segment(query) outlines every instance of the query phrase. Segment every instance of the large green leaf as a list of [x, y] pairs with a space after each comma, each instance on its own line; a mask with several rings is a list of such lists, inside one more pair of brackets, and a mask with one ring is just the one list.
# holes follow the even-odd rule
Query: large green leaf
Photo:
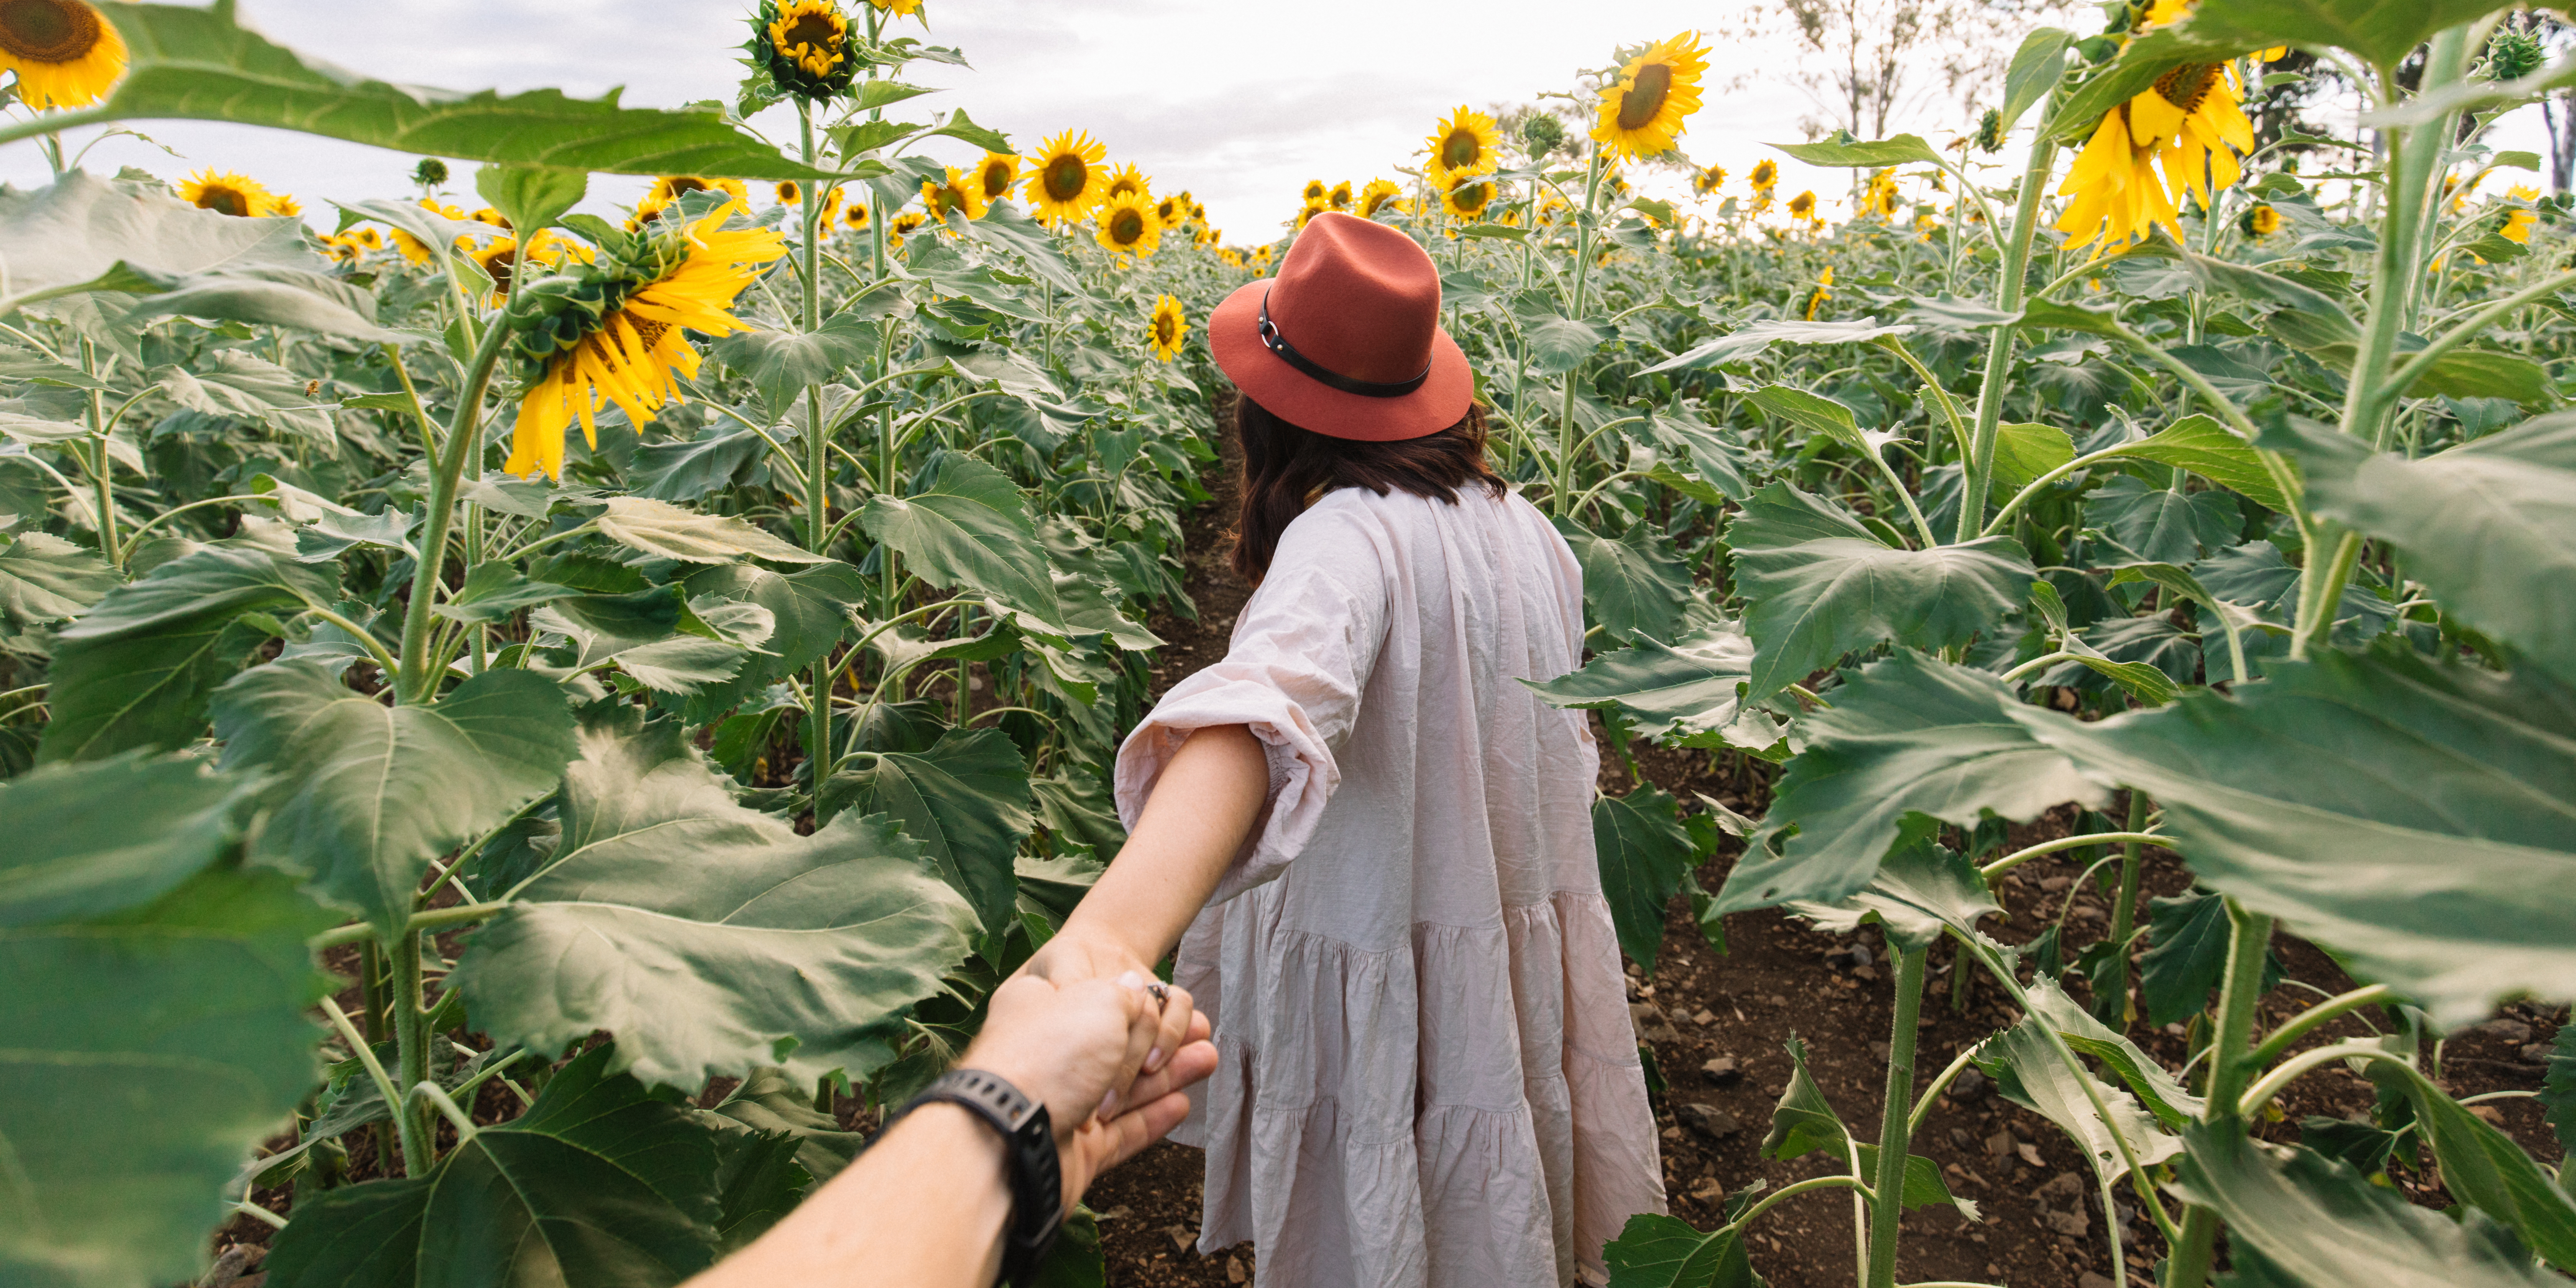
[[76, 616], [122, 583], [114, 569], [90, 550], [43, 532], [25, 532], [0, 548], [0, 619], [15, 631]]
[[997, 729], [949, 730], [926, 752], [878, 752], [865, 766], [837, 773], [822, 794], [829, 811], [889, 816], [921, 846], [938, 873], [972, 904], [987, 934], [999, 936], [1008, 926], [1016, 891], [1012, 856], [1035, 825], [1027, 765], [1017, 744]]
[[324, 605], [337, 596], [329, 569], [284, 562], [261, 550], [213, 545], [163, 564], [141, 580], [112, 591], [60, 633], [51, 676], [51, 723], [46, 727], [39, 757], [47, 761], [94, 759], [132, 748], [182, 746], [204, 733], [206, 696], [232, 673], [267, 634], [262, 627], [235, 624], [245, 615]]
[[2043, 27], [2031, 31], [2016, 50], [2007, 69], [2003, 102], [1999, 112], [1998, 132], [2008, 132], [2018, 123], [2022, 114], [2060, 84], [2065, 68], [2064, 54], [2077, 41], [2070, 33], [2053, 28]]
[[2145, 562], [2188, 564], [2198, 559], [2204, 549], [2233, 546], [2242, 521], [2235, 499], [2225, 491], [2184, 492], [2162, 487], [2152, 487], [2130, 475], [2114, 475], [2105, 486], [2087, 495], [2086, 519]]
[[2451, 1195], [2515, 1230], [2540, 1256], [2562, 1271], [2576, 1265], [2576, 1203], [2513, 1139], [2416, 1074], [2381, 1063], [2372, 1064], [2368, 1074], [2384, 1093], [2404, 1094], [2411, 1100], [2425, 1141], [2433, 1149], [2444, 1185]]
[[1890, 943], [1907, 950], [1926, 949], [1949, 929], [1975, 935], [1978, 919], [2001, 911], [1979, 869], [1967, 857], [1927, 840], [1916, 840], [1889, 853], [1867, 886], [1848, 898], [1834, 902], [1790, 901], [1785, 908], [1824, 932], [1848, 935], [1868, 922], [1880, 923]]
[[1763, 320], [1750, 323], [1734, 332], [1704, 343], [1677, 356], [1644, 369], [1638, 375], [1652, 375], [1675, 371], [1719, 366], [1751, 358], [1775, 344], [1802, 345], [1860, 343], [1886, 336], [1902, 336], [1916, 329], [1909, 325], [1885, 325], [1864, 321]]
[[1937, 164], [1938, 154], [1918, 135], [1902, 134], [1879, 140], [1861, 140], [1854, 138], [1846, 131], [1838, 131], [1839, 138], [1811, 143], [1765, 145], [1811, 165], [1838, 167], [1886, 167], [1909, 163]]
[[2182, 1134], [2187, 1151], [2175, 1164], [2176, 1176], [2168, 1187], [2191, 1203], [2213, 1209], [2225, 1223], [2232, 1242], [2251, 1244], [2292, 1283], [2369, 1285], [2378, 1288], [2561, 1288], [2566, 1281], [2535, 1265], [2513, 1236], [2478, 1212], [2468, 1211], [2458, 1220], [2369, 1183], [2351, 1168], [2304, 1147], [2275, 1146], [2251, 1140], [2237, 1127], [2192, 1124]]
[[1601, 1252], [1609, 1275], [1608, 1288], [1753, 1288], [1763, 1282], [1750, 1269], [1745, 1246], [1736, 1232], [1703, 1233], [1677, 1218], [1657, 1213], [1641, 1213], [1629, 1217], [1619, 1236], [1606, 1244]]
[[2172, 1024], [2207, 1008], [2210, 992], [2222, 979], [2231, 927], [2223, 896], [2204, 891], [2190, 891], [2181, 896], [2151, 899], [2150, 947], [2140, 958], [2139, 991], [2150, 1024]]
[[1890, 548], [1842, 510], [1781, 481], [1758, 491], [1729, 530], [1740, 591], [1752, 603], [1745, 625], [1757, 648], [1746, 695], [1750, 699], [1766, 698], [1852, 650], [1888, 641], [1920, 648], [1963, 644], [2019, 605], [2035, 571], [2019, 543], [2006, 535], [1918, 551]]
[[2195, 414], [2181, 419], [2150, 436], [2120, 446], [2120, 455], [2181, 467], [2246, 496], [2275, 511], [2287, 511], [2289, 506], [2277, 483], [2263, 465], [2259, 454], [2223, 425], [2204, 415]]
[[1781, 738], [1781, 727], [1765, 713], [1740, 701], [1738, 692], [1752, 665], [1753, 645], [1736, 624], [1722, 621], [1689, 634], [1671, 646], [1643, 637], [1631, 648], [1597, 654], [1581, 669], [1542, 684], [1524, 680], [1544, 700], [1557, 706], [1581, 709], [1620, 708], [1638, 721], [1638, 733], [1688, 746], [1731, 746], [1758, 751], [1772, 747]]
[[107, 915], [162, 895], [205, 868], [235, 835], [247, 782], [212, 774], [200, 760], [121, 757], [91, 764], [46, 766], [0, 785], [0, 834], [18, 838], [0, 854], [0, 926], [22, 926]]
[[2196, 7], [2181, 30], [2193, 40], [2242, 52], [2283, 44], [2321, 44], [2341, 47], [2382, 68], [2394, 69], [2413, 49], [2441, 29], [2477, 19], [2493, 10], [2484, 0], [2360, 0], [2212, 0]]
[[1662, 942], [1664, 907], [1698, 861], [1689, 836], [1681, 824], [1676, 798], [1656, 787], [1639, 788], [1626, 797], [1599, 797], [1592, 808], [1593, 833], [1602, 885], [1622, 950], [1651, 974]]
[[1593, 532], [1574, 519], [1560, 516], [1555, 523], [1582, 567], [1585, 599], [1594, 621], [1612, 638], [1621, 642], [1671, 636], [1680, 623], [1691, 587], [1690, 571], [1667, 538], [1642, 521], [1615, 537]]
[[708, 356], [746, 377], [759, 389], [770, 416], [780, 416], [810, 386], [820, 386], [872, 356], [879, 342], [875, 325], [850, 312], [833, 315], [814, 331], [754, 330], [737, 332], [714, 342]]
[[299, 1200], [294, 1220], [277, 1235], [266, 1269], [280, 1288], [457, 1288], [501, 1284], [560, 1284], [570, 1288], [654, 1288], [678, 1283], [713, 1260], [722, 1208], [718, 1190], [718, 1137], [686, 1110], [650, 1095], [635, 1079], [613, 1072], [614, 1049], [605, 1046], [585, 1053], [553, 1075], [525, 1114], [461, 1141], [427, 1176], [328, 1189]]
[[2512, 643], [2564, 680], [2576, 682], [2576, 413], [2560, 413], [2418, 460], [2370, 451], [2345, 435], [2318, 435], [2300, 444], [2309, 501], [2318, 512], [2399, 546], [2406, 575], [2431, 586], [2447, 610], [2491, 636]]
[[869, 535], [899, 551], [917, 575], [935, 586], [969, 587], [990, 595], [1041, 633], [1064, 634], [1063, 611], [1023, 495], [1007, 475], [972, 457], [952, 453], [943, 458], [929, 490], [902, 500], [883, 494], [870, 498], [859, 519]]
[[224, 764], [272, 774], [271, 811], [257, 843], [258, 855], [311, 874], [311, 885], [322, 897], [355, 909], [380, 928], [396, 931], [411, 912], [430, 860], [500, 822], [551, 788], [574, 753], [571, 718], [559, 687], [530, 671], [490, 671], [470, 678], [434, 706], [393, 705], [349, 689], [319, 662], [295, 661], [253, 668], [223, 687], [213, 701], [216, 732], [226, 741]]
[[2013, 707], [2007, 713], [2099, 780], [2145, 790], [2165, 808], [2170, 829], [2200, 880], [2332, 951], [2355, 977], [2382, 981], [2419, 1000], [2446, 1027], [2473, 1021], [2503, 998], [2527, 994], [2552, 999], [2576, 998], [2576, 904], [2564, 894], [2576, 872], [2576, 760], [2576, 693], [2534, 671], [2507, 677], [2464, 666], [2437, 666], [2394, 651], [2364, 656], [2331, 652], [2304, 663], [2274, 663], [2265, 682], [2239, 687], [2233, 698], [2200, 691], [2162, 708], [2086, 725], [2037, 708]]
[[1717, 896], [1721, 911], [1741, 911], [1796, 900], [1834, 902], [1862, 890], [1899, 838], [1907, 814], [1918, 814], [1970, 829], [1990, 815], [2024, 822], [2069, 799], [2100, 807], [2108, 798], [2066, 755], [2037, 741], [2011, 714], [2023, 705], [1995, 676], [1901, 649], [1833, 691], [1833, 707], [1806, 717], [1799, 726], [1807, 748], [1789, 763], [1763, 827]]
[[832, 561], [830, 556], [803, 551], [740, 519], [722, 515], [696, 513], [670, 503], [637, 496], [608, 497], [605, 510], [596, 521], [602, 534], [650, 555], [696, 563], [721, 563], [748, 557], [775, 562], [812, 564]]
[[618, 1035], [617, 1065], [650, 1083], [694, 1091], [710, 1077], [775, 1064], [804, 1086], [836, 1069], [858, 1079], [893, 1058], [891, 1022], [965, 959], [975, 913], [888, 819], [845, 813], [811, 836], [800, 836], [789, 821], [738, 804], [730, 780], [711, 769], [674, 719], [645, 723], [638, 707], [594, 707], [579, 732], [581, 756], [564, 774], [560, 840], [551, 860], [507, 894], [520, 901], [475, 933], [452, 979], [464, 991], [474, 1023], [498, 1040], [552, 1051], [602, 1028]]
[[504, 96], [488, 90], [470, 94], [376, 81], [306, 58], [238, 25], [232, 0], [219, 0], [209, 8], [135, 4], [106, 9], [130, 48], [130, 71], [102, 107], [107, 119], [197, 119], [288, 129], [411, 153], [468, 161], [623, 174], [690, 174], [757, 179], [828, 178], [827, 173], [791, 161], [730, 123], [714, 107], [669, 111], [621, 108], [616, 90], [596, 100], [575, 99], [549, 88]]
[[1993, 481], [1997, 488], [2016, 490], [2035, 481], [2053, 469], [2074, 460], [2074, 444], [2065, 430], [2045, 424], [2025, 423], [2004, 423], [1997, 426]]
[[[0, 826], [15, 838], [0, 861], [0, 1103], [0, 1281], [129, 1288], [191, 1279], [202, 1267], [207, 1234], [229, 1212], [222, 1188], [263, 1139], [277, 1132], [313, 1080], [315, 1028], [304, 1012], [324, 990], [304, 940], [332, 923], [280, 874], [206, 868], [233, 839], [228, 823], [235, 786], [188, 762], [123, 761], [49, 769], [0, 790]], [[76, 920], [30, 924], [48, 914]]]
[[869, 589], [856, 569], [837, 561], [781, 575], [752, 565], [722, 565], [692, 574], [683, 585], [692, 598], [712, 595], [760, 606], [772, 613], [772, 632], [760, 644], [767, 654], [751, 672], [766, 676], [793, 674], [813, 664], [843, 639], [850, 625], [850, 609], [865, 600]]
[[1792, 1061], [1792, 1074], [1774, 1109], [1771, 1127], [1759, 1150], [1763, 1156], [1780, 1160], [1793, 1159], [1818, 1150], [1830, 1151], [1840, 1165], [1850, 1133], [1808, 1070], [1806, 1046], [1793, 1032], [1784, 1045]]
[[2189, 1093], [2170, 1073], [2124, 1035], [2101, 1022], [2044, 975], [2033, 980], [2024, 993], [2031, 1018], [2056, 1030], [2072, 1049], [2100, 1061], [2132, 1091], [2162, 1126], [2173, 1131], [2204, 1115], [2205, 1101]]

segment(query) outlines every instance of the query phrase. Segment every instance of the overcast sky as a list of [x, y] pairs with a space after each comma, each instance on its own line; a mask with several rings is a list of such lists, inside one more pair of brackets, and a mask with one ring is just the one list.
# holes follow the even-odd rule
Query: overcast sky
[[[1405, 161], [1448, 108], [1525, 100], [1542, 91], [1571, 89], [1580, 70], [1607, 65], [1613, 49], [1720, 22], [1743, 0], [1631, 0], [1591, 5], [1527, 0], [1013, 0], [930, 0], [928, 41], [962, 48], [973, 68], [917, 63], [907, 79], [948, 90], [903, 106], [961, 107], [1027, 151], [1058, 129], [1083, 128], [1107, 145], [1111, 162], [1137, 162], [1161, 191], [1192, 189], [1234, 243], [1272, 238], [1307, 177], [1363, 182]], [[383, 79], [455, 89], [557, 87], [586, 97], [623, 84], [628, 104], [666, 106], [733, 93], [749, 4], [726, 0], [239, 0], [244, 22], [298, 51]], [[240, 170], [322, 211], [324, 201], [403, 194], [411, 157], [277, 130], [165, 121], [140, 126], [179, 157], [133, 138], [107, 139], [89, 157], [93, 170], [131, 164], [174, 177], [201, 164]], [[1776, 141], [1794, 141], [1812, 107], [1798, 91], [1776, 82], [1709, 100], [1681, 141], [1688, 155], [1740, 175]], [[1788, 49], [1721, 44], [1711, 78], [1790, 62]], [[1896, 126], [1945, 142], [1964, 124], [1956, 104], [1936, 100]], [[46, 179], [34, 148], [0, 150], [0, 178], [22, 185]], [[1782, 195], [1810, 186], [1829, 199], [1843, 192], [1843, 175], [1788, 164]], [[2538, 119], [2508, 121], [2497, 145], [2538, 148]], [[645, 181], [604, 178], [593, 197], [627, 200]], [[755, 123], [779, 138], [793, 137], [792, 115], [777, 108]], [[924, 34], [909, 18], [893, 34]], [[473, 205], [468, 174], [454, 185]]]

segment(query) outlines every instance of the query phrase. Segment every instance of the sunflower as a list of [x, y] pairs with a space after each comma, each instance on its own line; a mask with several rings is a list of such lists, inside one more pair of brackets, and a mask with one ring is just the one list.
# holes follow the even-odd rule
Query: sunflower
[[977, 188], [986, 205], [1006, 199], [1019, 179], [1020, 158], [1013, 154], [987, 152], [978, 164], [973, 186]]
[[1149, 343], [1155, 357], [1168, 363], [1178, 354], [1186, 342], [1188, 334], [1184, 312], [1180, 300], [1165, 293], [1157, 298], [1151, 321]]
[[1319, 209], [1324, 207], [1329, 194], [1328, 186], [1321, 179], [1310, 179], [1301, 190], [1301, 201], [1306, 207]]
[[[273, 213], [275, 196], [260, 183], [236, 172], [218, 172], [209, 167], [202, 169], [181, 182], [178, 197], [198, 207], [238, 217], [264, 217]], [[7, 12], [5, 5], [0, 5], [0, 15]]]
[[870, 223], [870, 212], [867, 203], [852, 203], [841, 214], [842, 225], [852, 232], [862, 232], [868, 228]]
[[1884, 219], [1893, 220], [1901, 207], [1894, 170], [1881, 170], [1871, 177], [1863, 197], [1863, 213], [1876, 215]]
[[274, 194], [271, 204], [271, 213], [276, 216], [299, 217], [303, 212], [299, 204], [291, 194], [280, 193]]
[[1301, 205], [1291, 224], [1292, 231], [1301, 231], [1317, 215], [1324, 212], [1324, 207], [1317, 205]]
[[1066, 225], [1083, 218], [1106, 199], [1105, 146], [1091, 139], [1087, 134], [1069, 130], [1043, 143], [1038, 153], [1026, 158], [1031, 176], [1025, 192], [1037, 218], [1051, 225]]
[[2277, 209], [2266, 203], [2258, 203], [2250, 208], [2246, 213], [2243, 225], [2244, 230], [2248, 235], [2256, 237], [2267, 237], [2278, 231], [2282, 221]]
[[1243, 269], [1247, 267], [1247, 263], [1242, 253], [1235, 248], [1220, 246], [1216, 252], [1219, 258], [1234, 268]]
[[1097, 212], [1096, 241], [1105, 248], [1142, 257], [1154, 254], [1163, 228], [1147, 196], [1141, 192], [1127, 192], [1110, 197]]
[[354, 264], [361, 259], [367, 248], [354, 238], [327, 234], [318, 236], [318, 240], [330, 258], [336, 262]]
[[1354, 190], [1351, 181], [1345, 180], [1333, 186], [1326, 197], [1326, 204], [1329, 209], [1345, 212], [1350, 210], [1354, 201]]
[[780, 181], [775, 184], [774, 195], [777, 203], [783, 205], [796, 205], [802, 202], [802, 191], [801, 184], [795, 181]]
[[774, 85], [782, 93], [818, 102], [847, 90], [859, 66], [850, 49], [848, 19], [837, 0], [764, 0], [750, 20], [754, 35], [745, 47], [752, 55], [752, 62], [767, 69]]
[[1727, 172], [1723, 166], [1713, 165], [1705, 168], [1695, 168], [1692, 175], [1692, 184], [1695, 195], [1705, 196], [1715, 193], [1721, 188], [1727, 177]]
[[83, 0], [8, 0], [0, 5], [0, 68], [15, 72], [18, 98], [32, 108], [74, 108], [90, 105], [102, 97], [125, 71], [129, 53], [114, 25]]
[[1499, 164], [1500, 135], [1493, 117], [1462, 104], [1440, 121], [1426, 141], [1430, 154], [1430, 170], [1439, 186], [1446, 188], [1452, 178], [1493, 172]]
[[[2234, 63], [2177, 63], [2147, 88], [2103, 115], [2058, 192], [2074, 196], [2056, 227], [2070, 234], [2069, 249], [2101, 241], [2097, 251], [2136, 241], [2159, 223], [2179, 238], [2179, 202], [2188, 191], [2206, 208], [2212, 191], [2231, 187], [2242, 175], [2236, 153], [2253, 151], [2252, 126], [2242, 113]], [[2188, 0], [2155, 0], [2137, 23], [2137, 31], [2179, 20], [2189, 12]]]
[[[2514, 242], [2527, 245], [2533, 228], [2538, 222], [2537, 212], [2526, 205], [2512, 210], [2503, 226], [2499, 230], [2500, 235]], [[2538, 191], [2526, 185], [2516, 185], [2509, 189], [2508, 197], [2518, 202], [2527, 203], [2537, 202], [2539, 195]]]
[[1670, 151], [1687, 118], [1701, 107], [1699, 82], [1708, 65], [1695, 33], [1687, 31], [1650, 47], [1626, 64], [1617, 83], [1604, 91], [1599, 107], [1599, 120], [1590, 136], [1620, 156], [1635, 158], [1656, 156]]
[[944, 184], [923, 180], [921, 194], [925, 208], [945, 226], [982, 217], [987, 207], [979, 184], [955, 166], [946, 167]]
[[1457, 177], [1443, 194], [1442, 207], [1451, 218], [1463, 222], [1473, 222], [1480, 219], [1497, 194], [1496, 184], [1489, 177]]
[[1820, 309], [1830, 299], [1830, 287], [1833, 282], [1833, 269], [1829, 266], [1822, 270], [1817, 288], [1811, 295], [1804, 309], [1804, 319], [1812, 321]]
[[687, 193], [718, 190], [736, 202], [748, 201], [748, 188], [741, 180], [729, 178], [713, 178], [689, 175], [670, 175], [657, 178], [643, 197], [638, 200], [628, 224], [630, 232], [658, 219], [662, 211]]
[[1802, 220], [1816, 219], [1817, 200], [1812, 190], [1804, 191], [1790, 199], [1787, 205], [1788, 213], [1794, 218]]
[[686, 226], [675, 220], [638, 238], [630, 253], [566, 276], [546, 279], [513, 296], [508, 319], [517, 333], [511, 343], [527, 377], [505, 470], [518, 476], [538, 472], [562, 479], [566, 431], [576, 417], [596, 448], [595, 414], [603, 404], [614, 403], [639, 430], [666, 404], [681, 400], [680, 379], [694, 377], [700, 362], [687, 333], [721, 336], [750, 327], [730, 314], [733, 302], [766, 265], [786, 253], [784, 237], [770, 229], [722, 230], [728, 218], [749, 208], [739, 200], [720, 205]]
[[1187, 221], [1186, 204], [1183, 198], [1178, 196], [1168, 196], [1156, 201], [1154, 208], [1156, 217], [1165, 229], [1177, 228]]
[[1362, 189], [1358, 197], [1356, 213], [1362, 218], [1373, 218], [1392, 201], [1401, 195], [1402, 188], [1394, 182], [1381, 178], [1374, 178]]
[[909, 211], [897, 215], [889, 223], [890, 230], [898, 240], [918, 231], [929, 221], [929, 216], [919, 211]]
[[1776, 162], [1766, 159], [1755, 164], [1749, 173], [1748, 180], [1751, 187], [1759, 193], [1768, 193], [1776, 186], [1778, 179], [1778, 168]]
[[915, 15], [921, 12], [923, 0], [868, 0], [871, 6], [881, 12], [897, 17]]

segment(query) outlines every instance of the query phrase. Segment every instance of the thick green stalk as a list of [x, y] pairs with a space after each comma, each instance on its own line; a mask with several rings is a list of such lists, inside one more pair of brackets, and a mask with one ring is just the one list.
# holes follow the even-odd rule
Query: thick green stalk
[[1905, 1170], [1909, 1149], [1917, 1027], [1925, 973], [1926, 948], [1900, 949], [1896, 955], [1895, 1011], [1891, 1029], [1877, 1172], [1873, 1186], [1867, 1288], [1894, 1288]]
[[[385, 1023], [388, 993], [383, 954], [376, 940], [371, 936], [361, 944], [360, 967], [362, 1004], [365, 1008], [363, 1038], [369, 1046], [384, 1041], [390, 1035]], [[394, 1162], [394, 1142], [386, 1133], [374, 1133], [377, 1145], [379, 1169], [382, 1174], [392, 1175]]]
[[[2013, 327], [1997, 326], [1990, 340], [1965, 467], [1959, 525], [1955, 541], [1972, 541], [1984, 524], [2003, 398], [2012, 351]], [[2025, 280], [2043, 192], [2054, 167], [2056, 145], [2046, 138], [2053, 116], [2042, 123], [2031, 148], [2023, 176], [2012, 229], [2005, 246], [1994, 306], [2006, 312], [2017, 312], [2023, 305]]]
[[[1565, 385], [1561, 409], [1556, 480], [1549, 499], [1552, 514], [1571, 518], [1579, 438], [1575, 418], [1579, 365], [1564, 374]], [[1589, 166], [1584, 204], [1578, 215], [1575, 239], [1574, 285], [1571, 315], [1580, 321], [1587, 304], [1588, 270], [1593, 244], [1592, 226], [1603, 167], [1598, 144], [1594, 146]]]
[[430, 670], [429, 634], [454, 515], [456, 497], [466, 461], [480, 455], [481, 437], [480, 410], [494, 370], [513, 328], [497, 317], [486, 327], [466, 371], [441, 457], [437, 459], [405, 620], [396, 695], [403, 702], [417, 704], [434, 700], [438, 676]]
[[[2124, 1034], [2128, 1026], [2127, 996], [2130, 976], [2129, 941], [2134, 929], [2142, 866], [2143, 842], [2133, 839], [2127, 843], [2122, 857], [2119, 889], [2115, 905], [2109, 942], [2114, 945], [2111, 981], [2096, 997], [2097, 1017]], [[2148, 812], [2145, 794], [2133, 790], [2130, 794], [2127, 830], [2134, 835], [2143, 833]]]
[[[91, 470], [98, 512], [97, 533], [102, 556], [115, 568], [123, 565], [116, 527], [113, 491], [113, 459], [109, 451], [102, 392], [89, 390], [85, 415], [94, 465]], [[79, 340], [82, 371], [94, 377], [99, 372], [94, 342], [85, 336]]]
[[[2226, 903], [2231, 935], [2210, 1066], [2204, 1122], [2242, 1128], [2236, 1108], [2255, 1068], [2248, 1056], [2272, 925], [2269, 915], [2247, 912], [2231, 898]], [[2210, 1271], [2219, 1219], [2214, 1211], [2196, 1206], [2187, 1209], [2180, 1235], [2165, 1266], [2162, 1288], [2202, 1288]]]
[[[807, 416], [807, 460], [805, 464], [807, 549], [821, 555], [829, 542], [829, 444], [818, 384], [805, 389]], [[831, 705], [836, 667], [828, 648], [814, 662], [809, 680], [806, 751], [811, 767], [810, 779], [819, 814], [824, 787], [833, 769]], [[810, 334], [821, 326], [819, 229], [823, 192], [821, 184], [810, 180], [802, 183], [803, 261], [802, 329]], [[810, 104], [800, 96], [797, 100], [803, 164], [814, 165], [816, 146]]]
[[394, 1107], [400, 1116], [407, 1177], [424, 1175], [434, 1162], [435, 1151], [426, 1107], [418, 1104], [410, 1094], [412, 1087], [428, 1080], [429, 1035], [427, 1028], [420, 961], [423, 936], [413, 930], [397, 936], [385, 949], [392, 969], [390, 1008], [393, 1012], [397, 1045], [396, 1091], [400, 1098]]

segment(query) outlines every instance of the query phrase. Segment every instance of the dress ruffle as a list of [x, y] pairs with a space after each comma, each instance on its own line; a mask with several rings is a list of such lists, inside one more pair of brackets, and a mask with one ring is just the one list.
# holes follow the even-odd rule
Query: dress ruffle
[[[1607, 906], [1598, 894], [1562, 890], [1546, 902], [1505, 908], [1499, 925], [1416, 925], [1409, 948], [1377, 952], [1279, 925], [1285, 887], [1272, 886], [1206, 911], [1185, 939], [1175, 977], [1213, 1016], [1221, 1074], [1196, 1092], [1190, 1121], [1173, 1137], [1207, 1149], [1207, 1205], [1199, 1246], [1206, 1253], [1251, 1239], [1264, 1276], [1299, 1285], [1557, 1285], [1605, 1277], [1598, 1252], [1633, 1213], [1663, 1209], [1662, 1185], [1642, 1076], [1628, 1022]], [[1509, 1059], [1495, 1059], [1495, 1033], [1513, 1033]]]

